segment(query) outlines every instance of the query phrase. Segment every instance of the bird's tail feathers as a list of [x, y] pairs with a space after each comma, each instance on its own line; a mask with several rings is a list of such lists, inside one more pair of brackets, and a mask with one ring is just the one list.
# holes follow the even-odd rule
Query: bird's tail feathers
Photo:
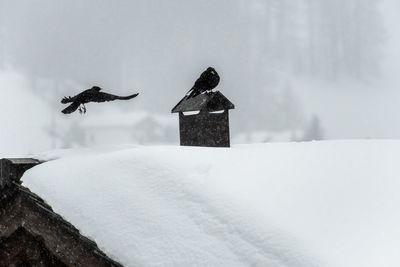
[[186, 96], [188, 96], [193, 93], [194, 89], [195, 88], [191, 88], [186, 94]]
[[197, 92], [194, 87], [192, 88], [187, 92], [185, 96], [186, 96], [186, 99], [192, 98], [196, 96], [197, 96], [198, 93]]
[[62, 110], [62, 113], [67, 114], [69, 114], [77, 110], [80, 105], [80, 103], [78, 102], [74, 102], [66, 108]]
[[192, 91], [188, 94], [187, 95], [188, 100], [189, 98], [193, 98], [199, 95], [201, 93], [199, 91], [195, 90], [190, 90]]

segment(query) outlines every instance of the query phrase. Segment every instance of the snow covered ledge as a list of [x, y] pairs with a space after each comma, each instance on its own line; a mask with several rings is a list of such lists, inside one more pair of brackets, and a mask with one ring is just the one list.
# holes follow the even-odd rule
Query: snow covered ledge
[[40, 159], [54, 159], [30, 170], [23, 176], [24, 184], [44, 198], [54, 209], [88, 236], [95, 240], [103, 251], [126, 266], [348, 266], [400, 266], [400, 257], [396, 250], [400, 245], [398, 230], [400, 219], [399, 203], [400, 141], [371, 141], [344, 141], [260, 144], [235, 146], [230, 149], [223, 149], [163, 146], [157, 147], [121, 147], [113, 149], [55, 151], [42, 155]]
[[94, 266], [98, 267], [103, 266], [121, 266], [120, 264], [107, 257], [97, 246], [95, 242], [81, 235], [77, 229], [59, 215], [53, 211], [51, 207], [37, 195], [22, 185], [20, 179], [25, 171], [43, 162], [30, 158], [4, 158], [0, 160], [0, 261], [2, 266], [17, 266], [27, 264], [34, 266]]

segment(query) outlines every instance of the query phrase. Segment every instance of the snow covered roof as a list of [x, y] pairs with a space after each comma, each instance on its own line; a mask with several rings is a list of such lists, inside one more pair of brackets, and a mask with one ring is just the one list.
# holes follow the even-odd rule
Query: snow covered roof
[[195, 111], [206, 110], [211, 112], [216, 111], [228, 109], [234, 109], [234, 105], [220, 92], [218, 91], [216, 92], [204, 93], [192, 98], [187, 99], [187, 95], [172, 109], [172, 113], [180, 112]]
[[[20, 178], [25, 170], [31, 168], [40, 163], [39, 161], [26, 158], [20, 158], [16, 159], [1, 159], [1, 174], [0, 181], [6, 181], [7, 186], [0, 188], [0, 204], [1, 208], [0, 219], [0, 243], [4, 251], [0, 254], [1, 262], [8, 266], [12, 266], [18, 262], [22, 262], [33, 255], [34, 259], [43, 263], [42, 261], [62, 266], [66, 264], [76, 266], [113, 266], [117, 267], [121, 265], [110, 258], [101, 251], [95, 242], [80, 234], [79, 230], [61, 216], [54, 212], [51, 206], [47, 204], [44, 200], [24, 186], [20, 186]], [[22, 249], [24, 252], [14, 258], [14, 255]], [[37, 255], [37, 246], [40, 246], [40, 256]], [[9, 255], [4, 260], [4, 252]], [[29, 261], [33, 266], [37, 263]], [[28, 250], [25, 246], [30, 246]], [[28, 236], [29, 241], [26, 241]]]
[[180, 147], [173, 146], [104, 148], [97, 150], [82, 149], [49, 152], [38, 158], [44, 160], [52, 160], [27, 171], [23, 177], [24, 184], [45, 199], [55, 210], [78, 228], [83, 234], [92, 238], [106, 254], [127, 266], [339, 266], [400, 266], [398, 226], [400, 222], [399, 201], [400, 141], [372, 141], [344, 141], [258, 144], [235, 146], [229, 149], [220, 148]]
[[29, 158], [2, 158], [4, 159], [0, 159], [0, 190], [4, 188], [6, 186], [10, 186], [13, 181], [18, 182], [21, 177], [26, 170], [40, 163], [38, 160]]

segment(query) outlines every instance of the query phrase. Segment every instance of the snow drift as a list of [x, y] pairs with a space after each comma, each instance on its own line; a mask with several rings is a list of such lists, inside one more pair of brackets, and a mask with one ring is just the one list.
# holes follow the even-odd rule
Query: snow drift
[[400, 266], [400, 256], [397, 251], [400, 244], [400, 212], [397, 206], [400, 199], [398, 192], [400, 168], [397, 160], [400, 155], [400, 141], [331, 141], [323, 142], [259, 144], [235, 146], [229, 149], [163, 146], [153, 147], [122, 146], [113, 148], [66, 150], [49, 152], [39, 157], [49, 161], [30, 170], [23, 176], [24, 185], [45, 199], [55, 210], [78, 228], [85, 235], [95, 240], [108, 255], [127, 266], [355, 266]]

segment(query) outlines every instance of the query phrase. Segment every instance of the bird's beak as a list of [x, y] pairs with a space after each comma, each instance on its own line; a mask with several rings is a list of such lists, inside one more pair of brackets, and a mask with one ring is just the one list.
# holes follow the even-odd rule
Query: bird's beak
[[212, 72], [210, 73], [214, 75], [216, 73], [214, 71], [210, 71]]

